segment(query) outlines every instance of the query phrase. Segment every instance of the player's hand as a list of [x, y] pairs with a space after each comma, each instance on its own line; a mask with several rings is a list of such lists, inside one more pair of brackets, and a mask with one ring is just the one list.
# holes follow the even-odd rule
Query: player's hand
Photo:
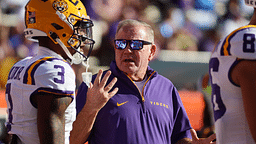
[[213, 134], [207, 138], [198, 138], [196, 131], [193, 129], [190, 130], [192, 137], [192, 142], [190, 143], [195, 144], [214, 144], [217, 142], [211, 142], [216, 139], [216, 134]]
[[95, 110], [95, 111], [99, 111], [108, 101], [108, 100], [116, 94], [118, 90], [118, 88], [116, 88], [112, 91], [110, 91], [113, 87], [117, 81], [117, 78], [113, 78], [113, 79], [107, 86], [106, 84], [108, 80], [110, 75], [111, 75], [111, 71], [108, 71], [104, 76], [102, 80], [101, 79], [103, 72], [103, 70], [99, 70], [99, 71], [93, 84], [91, 82], [90, 84], [90, 88], [88, 88], [86, 104], [90, 107], [92, 111]]

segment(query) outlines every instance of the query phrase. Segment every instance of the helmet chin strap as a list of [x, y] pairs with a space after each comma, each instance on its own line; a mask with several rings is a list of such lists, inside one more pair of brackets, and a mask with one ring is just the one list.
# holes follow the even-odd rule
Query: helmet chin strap
[[72, 56], [70, 52], [67, 48], [62, 42], [59, 38], [54, 39], [56, 40], [63, 49], [67, 55], [70, 59], [71, 60], [67, 60], [72, 66], [73, 62], [75, 64], [80, 64], [80, 63], [84, 66], [86, 67], [86, 72], [83, 72], [82, 75], [83, 81], [90, 89], [90, 85], [92, 78], [92, 72], [88, 72], [89, 65], [88, 61], [89, 63], [89, 58], [87, 58], [86, 64], [84, 60], [85, 59], [82, 55], [77, 52]]
[[84, 62], [84, 59], [82, 55], [80, 55], [77, 51], [76, 53], [72, 55], [65, 45], [63, 43], [59, 38], [57, 38], [55, 39], [62, 48], [69, 58], [71, 60], [67, 60], [71, 65], [74, 64], [80, 64], [83, 60]]
[[86, 68], [86, 72], [83, 72], [82, 75], [83, 82], [87, 85], [88, 88], [90, 88], [90, 84], [92, 79], [92, 72], [88, 72], [89, 64], [89, 57], [86, 62], [86, 64], [83, 60], [82, 65], [84, 65]]

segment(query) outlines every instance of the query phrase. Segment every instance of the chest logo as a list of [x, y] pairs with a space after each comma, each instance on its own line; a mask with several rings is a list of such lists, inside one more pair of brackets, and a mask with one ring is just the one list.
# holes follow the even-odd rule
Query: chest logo
[[164, 107], [168, 109], [169, 109], [169, 106], [168, 105], [163, 103], [150, 101], [151, 105], [159, 106]]
[[129, 101], [127, 101], [119, 104], [117, 101], [117, 106], [119, 106], [123, 105]]

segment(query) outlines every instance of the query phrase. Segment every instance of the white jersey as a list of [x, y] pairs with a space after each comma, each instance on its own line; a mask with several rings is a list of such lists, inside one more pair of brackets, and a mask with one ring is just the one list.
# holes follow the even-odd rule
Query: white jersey
[[69, 142], [69, 136], [72, 129], [72, 124], [75, 119], [76, 115], [75, 102], [75, 74], [70, 64], [65, 61], [61, 56], [50, 50], [46, 48], [40, 47], [37, 55], [33, 57], [28, 57], [18, 62], [14, 65], [10, 71], [7, 82], [6, 87], [6, 94], [7, 108], [8, 118], [6, 124], [8, 133], [12, 134], [16, 134], [24, 144], [39, 144], [39, 138], [37, 130], [37, 108], [35, 104], [31, 100], [31, 96], [37, 93], [51, 93], [62, 96], [69, 96], [73, 98], [72, 103], [68, 107], [65, 112], [65, 143], [68, 144]]
[[245, 115], [241, 91], [241, 88], [237, 85], [231, 80], [231, 70], [237, 63], [243, 59], [252, 60], [256, 60], [255, 42], [256, 38], [256, 26], [249, 25], [240, 28], [234, 31], [225, 38], [221, 40], [215, 49], [211, 57], [209, 65], [209, 72], [211, 76], [212, 94], [212, 101], [214, 113], [216, 135], [216, 139], [218, 144], [253, 144], [255, 143], [251, 135], [247, 121]]

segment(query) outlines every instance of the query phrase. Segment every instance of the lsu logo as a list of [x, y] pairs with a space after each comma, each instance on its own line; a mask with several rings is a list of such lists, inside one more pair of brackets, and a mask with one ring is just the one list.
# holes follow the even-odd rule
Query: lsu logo
[[[65, 12], [68, 8], [68, 5], [66, 1], [62, 0], [57, 0], [55, 1], [54, 1], [52, 6], [53, 6], [54, 9], [61, 12]], [[73, 4], [74, 6], [78, 6], [76, 5], [80, 2], [77, 0], [69, 0], [69, 2]]]
[[65, 12], [68, 8], [68, 6], [67, 2], [66, 2], [62, 0], [57, 0], [59, 1], [54, 1], [53, 6], [54, 9], [61, 12]]

